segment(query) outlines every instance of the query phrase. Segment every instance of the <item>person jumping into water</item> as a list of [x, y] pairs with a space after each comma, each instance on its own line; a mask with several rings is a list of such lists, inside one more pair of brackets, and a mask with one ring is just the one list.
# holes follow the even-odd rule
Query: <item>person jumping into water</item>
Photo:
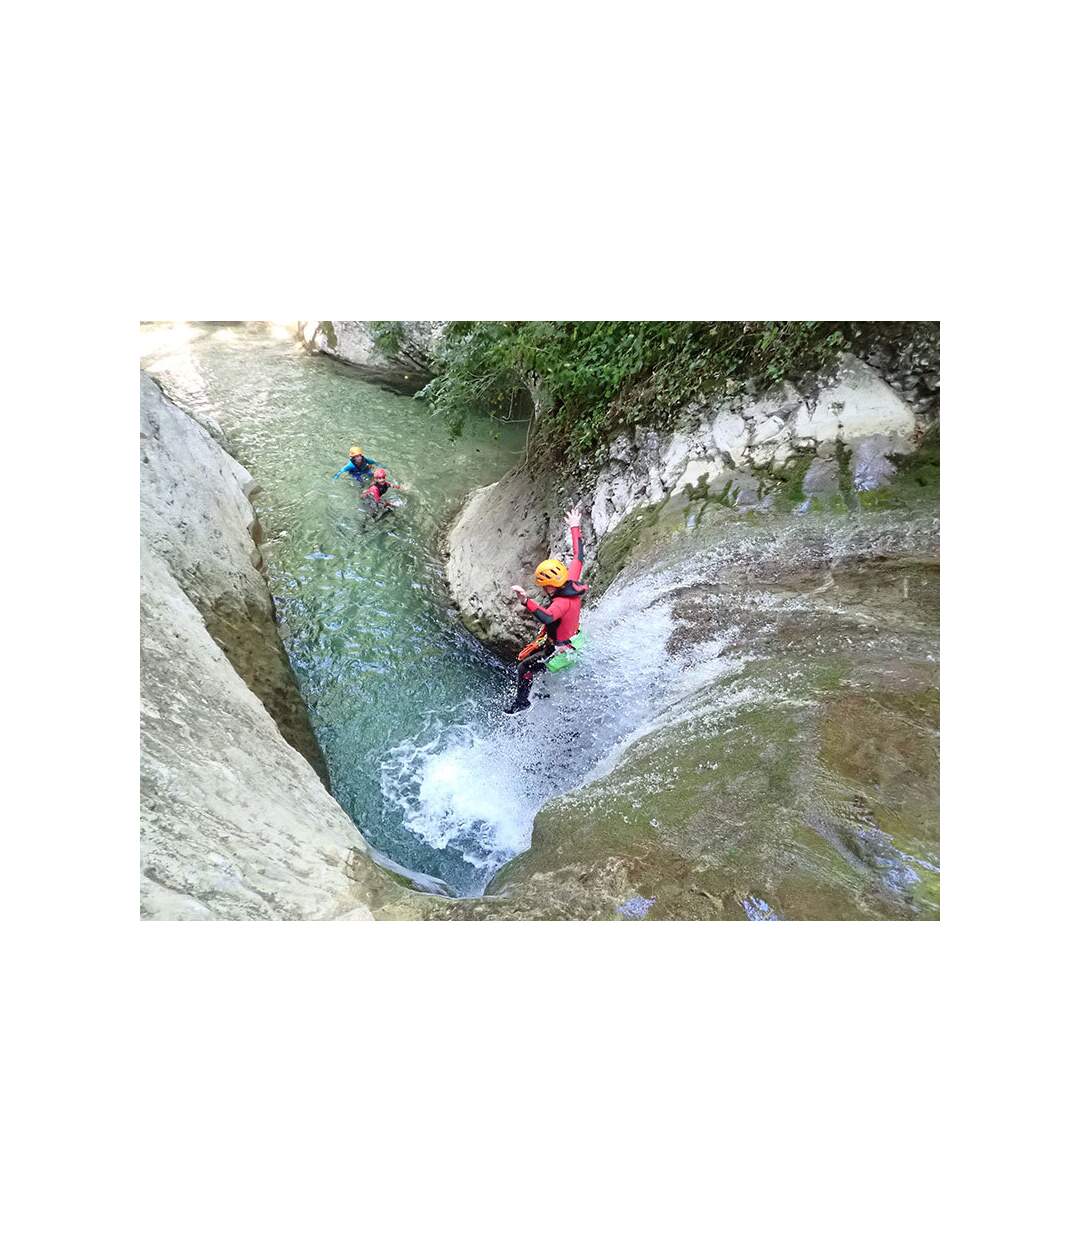
[[380, 467], [374, 470], [372, 485], [363, 492], [362, 497], [372, 503], [376, 511], [392, 508], [391, 502], [384, 495], [389, 490], [405, 490], [399, 485], [389, 483], [386, 470]]
[[347, 473], [362, 481], [370, 478], [374, 469], [380, 464], [372, 459], [366, 458], [359, 446], [353, 445], [350, 449], [350, 461], [332, 477], [336, 479]]
[[565, 514], [571, 540], [572, 559], [569, 567], [554, 558], [543, 561], [535, 568], [535, 582], [548, 594], [548, 602], [542, 606], [527, 596], [524, 588], [515, 584], [511, 589], [520, 602], [544, 624], [544, 636], [529, 646], [537, 648], [519, 660], [516, 699], [505, 711], [510, 714], [530, 707], [529, 697], [535, 675], [546, 668], [548, 662], [558, 651], [571, 649], [571, 640], [578, 632], [582, 597], [589, 587], [578, 580], [582, 572], [582, 545], [579, 510], [575, 508]]

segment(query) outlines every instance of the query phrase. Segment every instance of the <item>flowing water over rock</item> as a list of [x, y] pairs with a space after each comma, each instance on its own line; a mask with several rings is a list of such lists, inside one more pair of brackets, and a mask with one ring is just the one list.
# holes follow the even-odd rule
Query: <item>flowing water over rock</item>
[[[337, 364], [261, 334], [227, 328], [182, 343], [151, 341], [148, 364], [185, 408], [216, 418], [264, 490], [253, 499], [269, 538], [264, 549], [289, 651], [338, 797], [373, 845], [403, 868], [437, 877], [466, 900], [438, 906], [442, 917], [737, 918], [741, 919], [937, 917], [937, 513], [934, 495], [907, 495], [799, 513], [738, 513], [707, 498], [672, 500], [632, 519], [595, 579], [605, 589], [582, 613], [588, 645], [576, 667], [548, 678], [529, 713], [505, 717], [506, 669], [461, 629], [444, 593], [436, 533], [470, 486], [491, 481], [516, 460], [521, 441], [507, 433], [495, 444], [484, 421], [453, 443], [421, 404], [370, 386]], [[329, 479], [355, 439], [411, 488], [404, 509], [376, 524], [358, 511], [355, 484]]]
[[530, 905], [556, 893], [565, 913], [577, 917], [626, 917], [625, 903], [647, 900], [649, 918], [933, 918], [938, 911], [938, 583], [936, 514], [932, 508], [837, 515], [738, 515], [705, 506], [696, 528], [665, 539], [613, 585], [597, 609], [597, 618], [639, 606], [663, 619], [664, 642], [642, 651], [640, 693], [656, 706], [641, 725], [626, 733], [586, 775], [584, 787], [544, 809], [537, 818], [531, 849], [500, 874], [492, 889]]
[[[487, 900], [446, 912], [448, 917], [533, 917], [536, 909], [572, 918], [935, 918], [938, 910], [938, 522], [934, 503], [849, 513], [736, 514], [724, 505], [679, 501], [654, 512], [628, 566], [584, 616], [592, 645], [578, 667], [551, 685], [551, 697], [508, 729], [477, 729], [467, 743], [431, 748], [428, 771], [482, 766], [498, 774], [498, 786], [528, 791], [523, 803], [501, 802], [499, 816], [462, 781], [453, 782], [457, 798], [436, 800], [421, 786], [415, 811], [418, 824], [500, 818], [504, 844], [531, 845], [493, 879]], [[524, 786], [511, 784], [518, 767], [530, 773]]]

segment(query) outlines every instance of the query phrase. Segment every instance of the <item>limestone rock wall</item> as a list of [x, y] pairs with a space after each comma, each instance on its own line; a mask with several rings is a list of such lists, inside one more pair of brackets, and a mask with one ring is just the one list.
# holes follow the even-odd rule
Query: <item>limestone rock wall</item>
[[[896, 474], [896, 461], [913, 452], [938, 406], [929, 391], [938, 378], [923, 366], [916, 380], [906, 379], [902, 359], [890, 354], [894, 383], [854, 354], [844, 354], [832, 372], [799, 389], [788, 383], [763, 393], [723, 395], [689, 406], [673, 431], [661, 432], [642, 424], [608, 444], [606, 463], [589, 477], [549, 469], [544, 473], [521, 466], [498, 482], [473, 493], [448, 532], [446, 549], [449, 586], [465, 624], [482, 639], [507, 652], [535, 633], [535, 627], [509, 595], [509, 585], [518, 581], [530, 589], [535, 564], [546, 556], [568, 557], [563, 512], [572, 503], [582, 508], [587, 574], [602, 541], [612, 535], [632, 512], [686, 491], [719, 496], [738, 509], [769, 508], [792, 471], [799, 470], [807, 502], [837, 494], [841, 485], [841, 450], [851, 455], [844, 463], [855, 491], [879, 489]], [[917, 397], [910, 401], [903, 396], [905, 383]]]
[[680, 427], [665, 436], [639, 427], [632, 439], [623, 435], [609, 446], [609, 459], [595, 483], [589, 508], [593, 531], [598, 539], [610, 534], [635, 508], [704, 484], [728, 495], [737, 507], [767, 506], [775, 481], [785, 478], [785, 469], [796, 455], [811, 455], [823, 462], [835, 459], [838, 444], [861, 449], [862, 478], [855, 478], [855, 488], [877, 486], [896, 469], [889, 457], [909, 454], [915, 450], [919, 426], [914, 409], [867, 364], [850, 354], [843, 356], [835, 373], [815, 391], [801, 392], [788, 383], [763, 394], [734, 396], [690, 406]]
[[253, 480], [204, 429], [165, 399], [154, 381], [142, 376], [141, 781], [142, 916], [160, 919], [308, 919], [415, 917], [429, 899], [408, 890], [374, 863], [359, 832], [324, 787], [302, 749], [318, 752], [274, 625], [269, 590], [257, 567], [259, 555], [251, 536], [255, 519], [247, 498]]
[[197, 422], [166, 399], [151, 376], [141, 375], [141, 457], [140, 502], [142, 536], [165, 561], [232, 664], [269, 711], [285, 736], [325, 778], [325, 767], [277, 629], [270, 596], [261, 569], [257, 521], [249, 499], [256, 487], [251, 475], [225, 451], [220, 428]]
[[537, 623], [524, 617], [522, 608], [509, 600], [511, 583], [520, 583], [531, 590], [534, 565], [551, 554], [548, 547], [558, 547], [556, 503], [542, 483], [520, 467], [496, 482], [472, 493], [448, 533], [446, 544], [448, 586], [465, 625], [485, 642], [510, 654], [536, 633]]
[[414, 917], [426, 899], [402, 887], [369, 858], [362, 837], [301, 755], [286, 742], [265, 709], [210, 636], [201, 617], [160, 554], [144, 541], [142, 549], [141, 629], [141, 908], [143, 917], [153, 919], [357, 919]]
[[300, 322], [300, 335], [309, 348], [328, 354], [355, 367], [370, 378], [412, 391], [420, 390], [432, 377], [435, 349], [445, 327], [444, 321], [401, 321], [401, 339], [395, 350], [389, 354], [380, 346], [367, 321], [309, 321]]

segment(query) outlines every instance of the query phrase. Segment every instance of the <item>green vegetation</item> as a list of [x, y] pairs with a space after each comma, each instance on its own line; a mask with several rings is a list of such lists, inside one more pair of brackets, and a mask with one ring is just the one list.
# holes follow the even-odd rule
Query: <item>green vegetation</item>
[[890, 482], [877, 489], [849, 494], [851, 504], [867, 510], [898, 509], [910, 509], [921, 505], [929, 497], [936, 502], [940, 484], [940, 460], [939, 427], [935, 425], [928, 430], [912, 457], [891, 459], [898, 465], [897, 474]]
[[401, 321], [367, 321], [373, 339], [380, 350], [387, 358], [395, 358], [404, 340], [404, 330]]
[[806, 498], [803, 488], [803, 482], [808, 471], [815, 458], [813, 452], [804, 450], [796, 453], [781, 466], [776, 468], [776, 473], [782, 482], [778, 492], [778, 501], [788, 510], [803, 502]]
[[471, 411], [510, 416], [518, 399], [527, 394], [536, 413], [533, 439], [537, 446], [581, 460], [597, 449], [614, 430], [646, 418], [653, 427], [670, 423], [685, 404], [726, 386], [734, 390], [752, 380], [765, 386], [827, 366], [846, 343], [845, 324], [817, 322], [551, 321], [460, 321], [450, 324], [442, 343], [437, 375], [421, 393], [457, 432]]
[[853, 454], [849, 446], [842, 440], [838, 440], [836, 444], [836, 452], [839, 474], [839, 484], [840, 494], [846, 507], [853, 510], [856, 504], [851, 463]]

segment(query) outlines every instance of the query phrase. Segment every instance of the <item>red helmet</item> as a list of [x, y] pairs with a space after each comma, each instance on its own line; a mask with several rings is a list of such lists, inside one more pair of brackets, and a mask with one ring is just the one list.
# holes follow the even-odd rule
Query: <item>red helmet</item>
[[387, 477], [387, 473], [385, 469], [381, 467], [374, 470], [374, 479], [377, 481], [385, 481]]

